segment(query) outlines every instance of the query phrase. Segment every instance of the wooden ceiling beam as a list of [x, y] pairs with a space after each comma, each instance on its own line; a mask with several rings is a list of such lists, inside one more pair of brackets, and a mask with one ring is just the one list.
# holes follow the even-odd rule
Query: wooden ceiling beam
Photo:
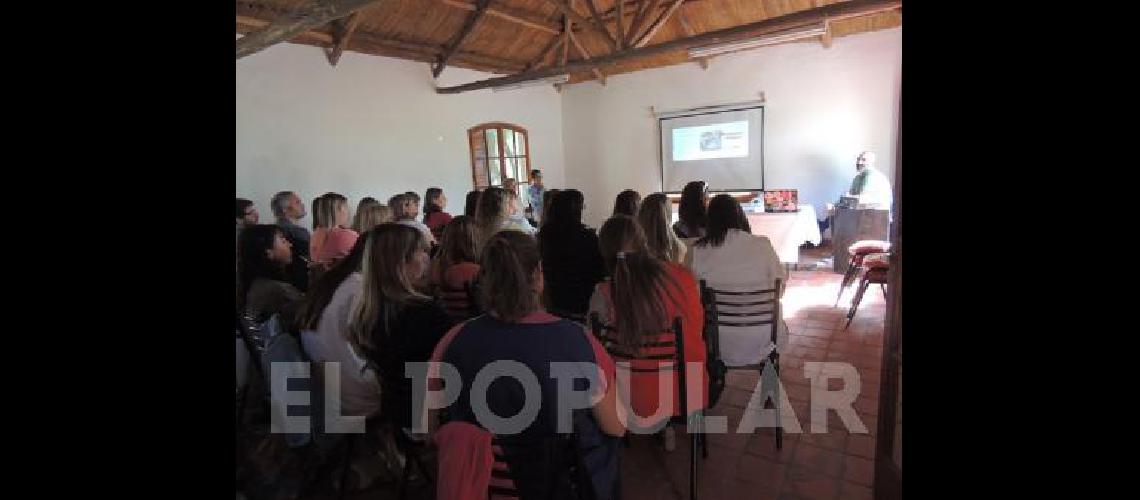
[[669, 5], [664, 12], [662, 12], [641, 37], [636, 39], [633, 46], [638, 48], [643, 47], [649, 43], [656, 34], [679, 8], [685, 0], [674, 0]]
[[[605, 31], [607, 36], [612, 38], [613, 37], [605, 23], [601, 20], [599, 12], [593, 0], [584, 0], [591, 15], [591, 17], [595, 24]], [[615, 50], [623, 49], [622, 39], [619, 37], [615, 39], [616, 45]]]
[[[674, 17], [677, 20], [686, 36], [691, 37], [696, 35], [696, 32], [687, 18], [683, 8], [680, 8]], [[703, 70], [707, 70], [709, 65], [709, 58], [706, 57], [696, 58], [696, 62], [700, 65]]]
[[[530, 13], [504, 6], [496, 6], [486, 8], [486, 15], [552, 34], [557, 35], [561, 33], [561, 26], [557, 23], [551, 22], [536, 13]], [[443, 3], [450, 6], [470, 11], [475, 11], [477, 7], [475, 2], [471, 2], [463, 0], [439, 0]]]
[[[431, 63], [437, 61], [444, 49], [437, 45], [388, 38], [364, 31], [357, 30], [351, 40], [345, 45], [347, 50], [373, 55], [400, 58]], [[476, 53], [459, 50], [452, 58], [452, 65], [483, 71], [497, 73], [515, 73], [526, 70], [526, 65], [519, 62]], [[309, 30], [293, 37], [289, 42], [325, 48], [329, 47], [335, 42], [332, 34], [317, 30]], [[237, 15], [237, 33], [250, 33], [270, 24], [270, 20], [248, 15]]]
[[[624, 40], [625, 36], [625, 29], [624, 25], [625, 11], [624, 5], [627, 3], [623, 0], [619, 0], [615, 7], [616, 11], [615, 24], [616, 26], [617, 40]], [[624, 49], [624, 45], [620, 47]]]
[[588, 20], [572, 8], [566, 0], [546, 0], [560, 9], [564, 15], [568, 17], [572, 23], [577, 23], [583, 26], [589, 26], [594, 31], [602, 35], [605, 42], [610, 46], [611, 50], [617, 51], [617, 43], [613, 38], [608, 29], [600, 21], [596, 24], [592, 20]]
[[432, 69], [433, 78], [438, 78], [441, 73], [448, 63], [451, 58], [472, 33], [483, 17], [489, 5], [491, 0], [477, 0], [476, 6], [476, 10], [469, 14], [463, 26], [453, 41], [445, 50], [437, 62]]
[[[585, 48], [574, 34], [570, 32], [569, 37], [575, 47], [579, 53], [583, 60], [591, 60], [591, 53]], [[606, 78], [599, 68], [595, 67], [591, 69], [594, 76], [605, 86]]]
[[588, 60], [573, 61], [559, 67], [546, 68], [502, 77], [492, 78], [450, 87], [436, 87], [437, 93], [446, 94], [457, 93], [529, 81], [573, 72], [586, 71], [596, 68], [642, 58], [659, 55], [700, 46], [748, 39], [774, 32], [817, 22], [862, 16], [900, 8], [902, 0], [851, 0], [796, 12], [755, 22], [668, 41], [663, 43], [619, 51]]
[[529, 71], [541, 65], [547, 58], [551, 52], [561, 45], [565, 38], [561, 36], [554, 36], [540, 52], [539, 56], [527, 65], [524, 71]]
[[631, 46], [637, 35], [641, 30], [643, 25], [650, 15], [649, 13], [656, 10], [661, 0], [650, 0], [646, 7], [639, 9], [639, 10], [626, 34], [626, 39], [623, 43], [627, 46]]
[[326, 50], [326, 55], [330, 64], [335, 67], [339, 61], [344, 49], [359, 23], [360, 19], [360, 12], [358, 11], [350, 15], [344, 23], [337, 21], [333, 21], [333, 31], [334, 43], [331, 49]]
[[236, 55], [238, 59], [252, 54], [304, 32], [342, 18], [371, 5], [380, 0], [318, 0], [284, 16], [277, 18], [270, 24], [241, 38], [236, 41]]

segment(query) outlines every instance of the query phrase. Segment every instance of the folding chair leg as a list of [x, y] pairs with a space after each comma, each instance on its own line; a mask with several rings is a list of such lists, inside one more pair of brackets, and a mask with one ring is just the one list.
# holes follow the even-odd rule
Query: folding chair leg
[[869, 285], [869, 280], [865, 276], [859, 286], [848, 315], [848, 321], [844, 328], [845, 331], [852, 321], [865, 292]]
[[887, 293], [885, 289], [885, 285], [884, 284], [880, 284], [880, 287], [882, 291], [884, 299], [887, 299]]
[[844, 274], [839, 287], [839, 291], [835, 303], [835, 307], [837, 307], [840, 300], [845, 289], [851, 285], [860, 267], [856, 266], [852, 260]]
[[690, 500], [697, 500], [697, 437], [698, 433], [694, 432], [692, 428], [687, 426], [687, 430], [690, 431]]
[[700, 438], [702, 450], [702, 458], [708, 459], [707, 436], [704, 415], [702, 411], [700, 421]]

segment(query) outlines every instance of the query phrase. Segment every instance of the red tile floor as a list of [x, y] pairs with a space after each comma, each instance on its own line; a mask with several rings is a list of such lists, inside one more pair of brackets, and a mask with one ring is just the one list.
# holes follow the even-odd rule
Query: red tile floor
[[[872, 499], [873, 453], [878, 398], [879, 366], [885, 304], [881, 290], [869, 288], [851, 326], [844, 331], [845, 317], [855, 286], [848, 291], [839, 307], [833, 307], [841, 275], [822, 270], [792, 271], [783, 304], [790, 333], [789, 346], [781, 356], [781, 381], [803, 432], [797, 435], [786, 431], [782, 451], [777, 453], [772, 432], [763, 428], [750, 435], [730, 433], [709, 436], [709, 456], [698, 465], [698, 494], [700, 499]], [[668, 454], [650, 437], [634, 437], [633, 446], [624, 450], [622, 460], [623, 500], [688, 498], [688, 440], [678, 431], [677, 448]], [[857, 433], [846, 428], [833, 410], [828, 413], [827, 433], [812, 433], [809, 406], [810, 381], [803, 374], [804, 361], [844, 361], [853, 365], [860, 375], [861, 391], [853, 407], [869, 433]], [[730, 431], [738, 426], [758, 376], [744, 372], [730, 372], [727, 391], [709, 415], [727, 415]], [[828, 388], [838, 389], [839, 380], [832, 381]]]
[[[785, 433], [782, 452], [777, 453], [772, 431], [762, 428], [751, 434], [710, 434], [708, 459], [702, 459], [698, 467], [698, 496], [703, 500], [730, 499], [871, 499], [881, 350], [886, 300], [877, 288], [869, 288], [854, 320], [845, 331], [846, 313], [857, 286], [851, 286], [837, 308], [834, 304], [841, 275], [831, 272], [829, 266], [818, 266], [827, 249], [804, 250], [799, 271], [792, 271], [783, 301], [784, 315], [790, 331], [788, 348], [781, 354], [782, 383], [803, 433]], [[688, 438], [682, 429], [677, 430], [677, 449], [667, 453], [651, 436], [633, 436], [631, 447], [622, 450], [622, 500], [659, 500], [688, 498]], [[827, 433], [811, 433], [809, 406], [810, 381], [804, 376], [803, 363], [807, 361], [845, 361], [854, 366], [860, 375], [861, 390], [854, 405], [858, 416], [869, 433], [855, 433], [844, 426], [834, 411], [827, 412]], [[727, 416], [730, 431], [738, 426], [758, 377], [746, 372], [731, 372], [721, 402], [707, 414]], [[380, 487], [352, 493], [350, 498], [392, 498], [389, 488]], [[831, 381], [829, 389], [839, 389], [838, 380]]]

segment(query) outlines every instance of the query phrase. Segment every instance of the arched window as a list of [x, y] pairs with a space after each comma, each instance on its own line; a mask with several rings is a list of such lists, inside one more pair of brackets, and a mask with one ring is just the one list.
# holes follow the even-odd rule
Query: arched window
[[469, 137], [474, 188], [479, 189], [491, 186], [502, 186], [505, 179], [516, 179], [523, 193], [529, 182], [529, 172], [532, 167], [529, 156], [530, 151], [526, 129], [515, 125], [497, 122], [478, 125], [469, 129]]

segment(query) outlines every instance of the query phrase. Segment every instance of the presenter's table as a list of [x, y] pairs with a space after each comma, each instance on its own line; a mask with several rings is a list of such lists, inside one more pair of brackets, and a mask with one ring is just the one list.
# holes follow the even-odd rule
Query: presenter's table
[[772, 244], [782, 263], [796, 265], [799, 260], [799, 247], [806, 242], [817, 245], [821, 242], [821, 237], [815, 211], [813, 206], [805, 204], [800, 207], [800, 211], [787, 213], [745, 213], [753, 234], [766, 236]]

